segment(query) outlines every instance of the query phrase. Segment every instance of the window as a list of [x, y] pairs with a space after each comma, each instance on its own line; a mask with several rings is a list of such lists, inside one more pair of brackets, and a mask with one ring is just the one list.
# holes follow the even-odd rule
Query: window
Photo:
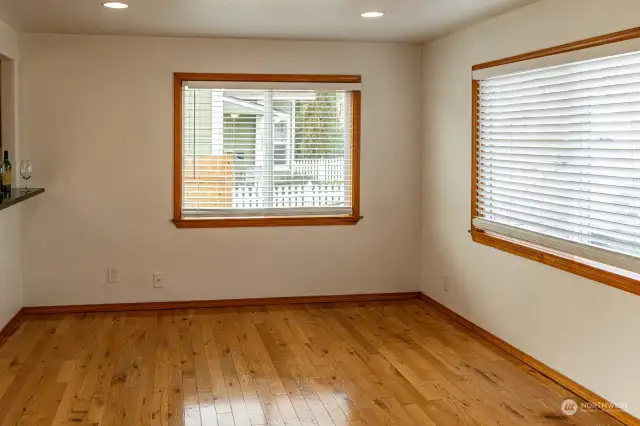
[[174, 139], [174, 223], [179, 227], [322, 225], [356, 224], [359, 219], [360, 76], [176, 74], [174, 89]]
[[[289, 153], [292, 149], [294, 138], [290, 139], [288, 135], [289, 129], [292, 125], [292, 122], [281, 121], [274, 124], [274, 164], [276, 168], [285, 169], [289, 163]], [[295, 102], [293, 106], [295, 109]]]
[[633, 285], [637, 293], [640, 270], [640, 42], [633, 41], [580, 51], [563, 46], [551, 57], [535, 51], [529, 61], [519, 57], [495, 67], [492, 63], [474, 67], [474, 178], [472, 186], [472, 233], [475, 240], [575, 272], [609, 283], [617, 280], [616, 286]]

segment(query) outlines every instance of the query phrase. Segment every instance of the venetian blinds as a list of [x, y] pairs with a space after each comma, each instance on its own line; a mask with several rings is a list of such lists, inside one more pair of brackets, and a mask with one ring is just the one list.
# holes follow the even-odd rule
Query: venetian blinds
[[326, 215], [352, 215], [352, 90], [359, 90], [359, 85], [341, 84], [230, 82], [184, 82], [182, 89], [182, 217], [227, 217]]
[[477, 139], [477, 217], [472, 221], [477, 228], [635, 272], [640, 272], [640, 52], [618, 55], [481, 79], [478, 84]]

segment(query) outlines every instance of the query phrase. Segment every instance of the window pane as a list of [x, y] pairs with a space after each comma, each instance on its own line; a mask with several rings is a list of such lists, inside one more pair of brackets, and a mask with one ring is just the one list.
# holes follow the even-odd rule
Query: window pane
[[479, 82], [478, 150], [478, 209], [481, 217], [490, 221], [565, 240], [632, 256], [640, 256], [640, 109], [640, 53], [628, 54], [492, 78]]
[[252, 215], [277, 214], [281, 212], [299, 211], [303, 214], [328, 214], [327, 209], [346, 214], [350, 212], [351, 200], [351, 128], [349, 102], [350, 93], [345, 91], [208, 89], [194, 89], [185, 87], [183, 93], [183, 216]]
[[287, 148], [286, 144], [276, 143], [274, 145], [274, 164], [277, 165], [286, 165], [287, 163]]

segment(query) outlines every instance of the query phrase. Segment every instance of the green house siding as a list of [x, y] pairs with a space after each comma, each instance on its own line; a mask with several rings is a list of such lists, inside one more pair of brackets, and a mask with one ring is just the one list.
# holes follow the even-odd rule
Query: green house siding
[[241, 114], [236, 118], [232, 118], [230, 114], [224, 114], [223, 129], [223, 152], [233, 156], [234, 176], [234, 180], [243, 178], [247, 170], [255, 165], [256, 136], [256, 115], [246, 114]]

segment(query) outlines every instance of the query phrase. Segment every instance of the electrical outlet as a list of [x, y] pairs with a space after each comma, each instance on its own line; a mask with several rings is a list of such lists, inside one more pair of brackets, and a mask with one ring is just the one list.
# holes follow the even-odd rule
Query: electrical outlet
[[117, 268], [113, 267], [109, 267], [108, 270], [108, 275], [107, 280], [108, 278], [108, 283], [118, 283], [118, 272]]
[[450, 277], [447, 275], [443, 275], [443, 288], [445, 292], [450, 292], [451, 288], [451, 286]]
[[156, 288], [164, 288], [164, 285], [162, 273], [156, 272], [157, 273], [153, 273], [153, 287]]

